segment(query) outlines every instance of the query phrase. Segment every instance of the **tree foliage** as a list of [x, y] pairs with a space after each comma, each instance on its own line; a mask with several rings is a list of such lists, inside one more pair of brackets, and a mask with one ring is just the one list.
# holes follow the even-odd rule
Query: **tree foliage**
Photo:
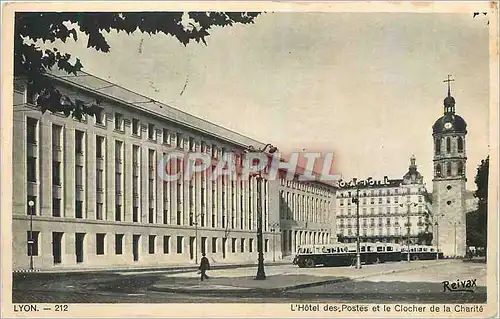
[[488, 194], [488, 185], [489, 163], [489, 155], [486, 159], [482, 160], [480, 165], [478, 166], [475, 181], [477, 188], [474, 195], [478, 200], [478, 206], [476, 211], [467, 214], [466, 226], [467, 236], [467, 244], [471, 246], [487, 247], [487, 216]]
[[222, 27], [252, 23], [260, 13], [252, 12], [191, 12], [187, 13], [179, 12], [65, 12], [18, 12], [15, 17], [14, 62], [14, 75], [19, 76], [25, 76], [33, 92], [37, 95], [36, 103], [42, 111], [64, 112], [67, 116], [72, 115], [79, 119], [84, 114], [93, 114], [93, 106], [77, 102], [63, 96], [48, 77], [44, 76], [49, 69], [56, 67], [68, 73], [74, 75], [83, 68], [83, 64], [77, 57], [73, 57], [69, 54], [61, 52], [56, 48], [42, 48], [35, 43], [43, 42], [45, 46], [58, 40], [65, 42], [70, 39], [76, 41], [80, 40], [78, 35], [80, 30], [88, 38], [87, 47], [106, 53], [111, 49], [105, 35], [111, 31], [124, 32], [128, 34], [136, 32], [147, 33], [151, 35], [162, 34], [174, 37], [185, 46], [192, 41], [206, 43], [206, 37], [210, 35], [210, 31], [214, 26]]

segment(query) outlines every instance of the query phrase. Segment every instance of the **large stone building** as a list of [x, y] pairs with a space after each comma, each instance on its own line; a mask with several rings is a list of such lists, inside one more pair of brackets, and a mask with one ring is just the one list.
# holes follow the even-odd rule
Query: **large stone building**
[[352, 199], [359, 195], [359, 210], [360, 240], [364, 242], [381, 242], [406, 243], [430, 243], [430, 234], [432, 230], [430, 216], [429, 197], [423, 179], [417, 168], [414, 157], [412, 155], [408, 172], [400, 179], [389, 179], [385, 177], [383, 181], [376, 181], [371, 178], [364, 180], [358, 180], [354, 179], [350, 182], [340, 181], [337, 196], [337, 234], [341, 242], [355, 242], [357, 237], [356, 203]]
[[[204, 251], [213, 262], [230, 262], [253, 261], [257, 260], [257, 179], [243, 180], [221, 179], [213, 180], [201, 173], [191, 180], [164, 181], [158, 174], [158, 165], [165, 154], [174, 150], [185, 152], [205, 152], [215, 161], [228, 153], [238, 157], [251, 146], [260, 149], [264, 144], [83, 72], [75, 76], [49, 75], [63, 94], [81, 103], [100, 105], [96, 115], [77, 120], [59, 113], [41, 113], [35, 105], [30, 89], [23, 79], [16, 79], [14, 87], [13, 170], [13, 269], [27, 269], [32, 258], [35, 269], [147, 266], [194, 263]], [[320, 242], [330, 239], [334, 212], [331, 201], [335, 193], [333, 188], [318, 182], [272, 181], [263, 180], [262, 188], [263, 231], [265, 260], [282, 258], [283, 250], [288, 253], [295, 250], [298, 240], [291, 241], [292, 230], [307, 230], [307, 242]], [[287, 189], [295, 193], [300, 192], [308, 206], [294, 206], [296, 202], [279, 197]], [[279, 212], [293, 211], [293, 222]]]
[[437, 225], [437, 232], [436, 241], [445, 256], [452, 257], [464, 256], [466, 252], [466, 169], [466, 148], [465, 137], [467, 133], [467, 125], [463, 118], [455, 113], [455, 100], [450, 93], [450, 88], [448, 85], [448, 94], [444, 101], [444, 114], [433, 124], [434, 156], [433, 203], [433, 209]]
[[289, 255], [295, 254], [298, 246], [302, 244], [314, 244], [333, 243], [337, 242], [335, 227], [335, 204], [336, 188], [326, 183], [312, 182], [307, 183], [282, 179], [281, 178], [279, 191], [280, 193], [280, 216], [282, 228], [282, 254]]

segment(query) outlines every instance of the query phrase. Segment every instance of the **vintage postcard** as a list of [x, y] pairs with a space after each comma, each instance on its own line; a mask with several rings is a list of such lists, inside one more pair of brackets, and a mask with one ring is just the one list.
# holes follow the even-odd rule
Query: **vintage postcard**
[[239, 2], [46, 2], [2, 2], [1, 208], [2, 317], [160, 317], [164, 318], [227, 317], [433, 317], [498, 318], [498, 2], [289, 2], [285, 1]]

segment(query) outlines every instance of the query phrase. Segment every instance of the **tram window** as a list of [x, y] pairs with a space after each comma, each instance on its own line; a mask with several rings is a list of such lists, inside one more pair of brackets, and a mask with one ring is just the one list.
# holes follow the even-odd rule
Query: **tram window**
[[361, 247], [361, 252], [364, 252], [366, 249], [366, 247], [364, 246]]
[[430, 252], [433, 252], [434, 250], [434, 248], [430, 248]]
[[382, 252], [383, 251], [383, 247], [377, 247], [377, 252]]
[[421, 252], [424, 250], [421, 248], [419, 248], [418, 251]]
[[367, 251], [371, 251], [371, 247], [369, 246], [365, 247], [367, 248]]
[[393, 247], [388, 246], [387, 249], [387, 251], [393, 251]]

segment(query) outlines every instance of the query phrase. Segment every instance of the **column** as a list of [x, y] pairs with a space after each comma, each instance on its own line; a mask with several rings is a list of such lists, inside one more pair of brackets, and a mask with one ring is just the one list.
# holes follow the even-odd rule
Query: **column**
[[114, 221], [115, 219], [114, 213], [116, 208], [115, 207], [116, 194], [115, 183], [115, 176], [116, 172], [115, 163], [115, 139], [109, 135], [105, 137], [105, 146], [104, 161], [106, 169], [105, 175], [106, 177], [106, 183], [105, 187], [107, 195], [106, 198], [106, 207], [104, 215], [108, 221]]
[[[148, 155], [149, 149], [147, 146], [141, 145], [140, 148], [140, 183], [140, 209], [139, 213], [140, 217], [140, 223], [148, 223], [149, 203], [149, 192], [148, 188], [149, 174], [149, 170]], [[141, 136], [144, 136], [145, 132], [141, 132]], [[146, 241], [143, 238], [142, 242]]]
[[[96, 166], [96, 137], [95, 133], [93, 129], [88, 129], [86, 135], [86, 173], [86, 202], [85, 206], [87, 209], [86, 219], [96, 219]], [[74, 233], [73, 236], [74, 239]]]
[[64, 181], [63, 185], [64, 195], [64, 211], [61, 215], [65, 217], [75, 217], [75, 197], [76, 199], [75, 190], [75, 132], [74, 128], [71, 124], [66, 126], [66, 128], [64, 131], [64, 156], [63, 154], [64, 162], [63, 161], [64, 169]]
[[[163, 186], [164, 186], [163, 182], [163, 178], [159, 177], [161, 172], [157, 169], [162, 158], [163, 153], [162, 152], [161, 146], [156, 147], [154, 169], [155, 176], [156, 192], [155, 191], [156, 196], [155, 197], [156, 203], [155, 207], [156, 213], [156, 224], [164, 224], [163, 218], [164, 198]], [[161, 239], [157, 239], [158, 243]], [[157, 137], [160, 134], [157, 132]]]
[[51, 207], [52, 209], [52, 193], [53, 195], [52, 184], [52, 123], [47, 118], [47, 116], [42, 116], [38, 124], [39, 126], [39, 138], [38, 145], [39, 155], [37, 159], [40, 174], [38, 174], [39, 182], [39, 191], [40, 197], [38, 205], [40, 209], [39, 214], [43, 216], [51, 216], [52, 214]]

